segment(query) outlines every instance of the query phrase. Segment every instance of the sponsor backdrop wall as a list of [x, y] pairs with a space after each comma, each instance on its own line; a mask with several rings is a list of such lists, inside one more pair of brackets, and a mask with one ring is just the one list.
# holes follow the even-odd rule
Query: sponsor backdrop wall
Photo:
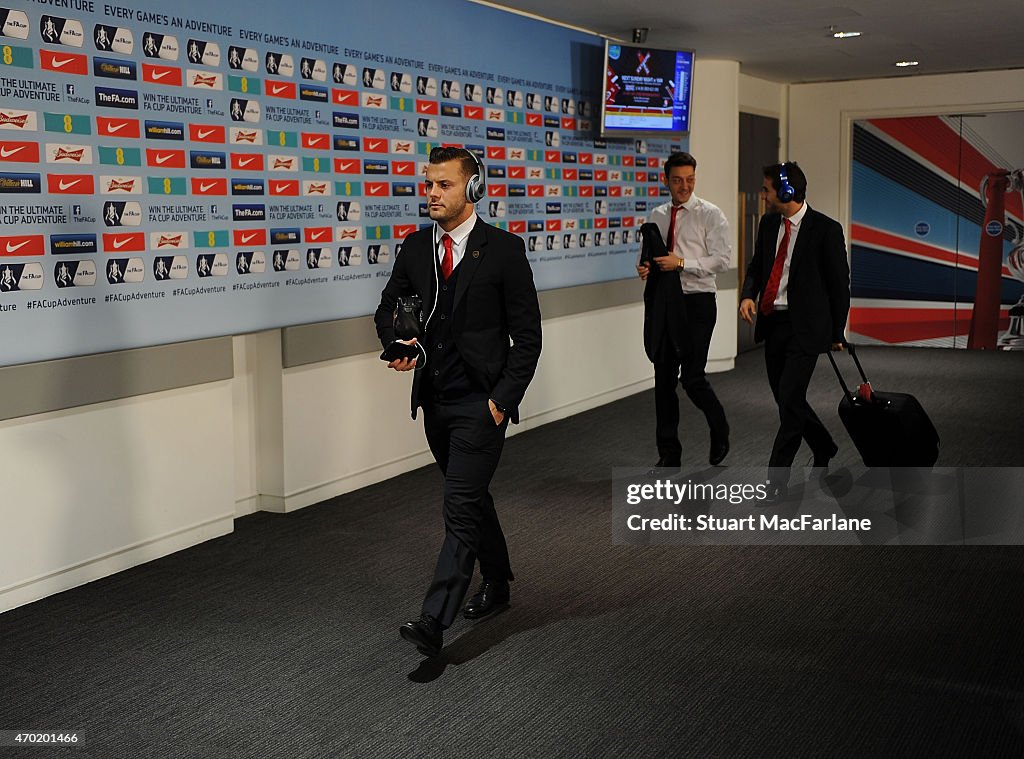
[[458, 143], [478, 152], [487, 167], [487, 196], [477, 209], [487, 220], [525, 237], [539, 288], [546, 289], [632, 277], [638, 226], [662, 194], [658, 158], [680, 144], [657, 140], [601, 141], [595, 133], [601, 50], [599, 38], [456, 0], [435, 2], [413, 18], [406, 3], [387, 0], [361, 6], [310, 0], [300, 6], [260, 0], [233, 9], [200, 2], [9, 1], [0, 5], [0, 336], [0, 365], [13, 364], [370, 314], [404, 237], [426, 221], [420, 176], [431, 146]]

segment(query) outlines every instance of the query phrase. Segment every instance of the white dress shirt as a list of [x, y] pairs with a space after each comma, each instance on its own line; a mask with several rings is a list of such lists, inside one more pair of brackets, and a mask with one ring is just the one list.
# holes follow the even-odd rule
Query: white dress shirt
[[465, 253], [468, 237], [476, 223], [478, 217], [474, 211], [469, 218], [453, 230], [447, 233], [435, 222], [434, 229], [435, 255], [437, 255], [439, 265], [443, 261], [444, 249], [442, 238], [444, 234], [448, 234], [453, 240], [452, 253], [453, 272], [461, 261]]
[[[728, 223], [724, 213], [715, 205], [692, 194], [688, 201], [677, 208], [674, 231], [675, 239], [673, 253], [682, 257], [685, 264], [680, 271], [681, 287], [685, 293], [717, 292], [715, 275], [728, 269], [731, 263], [731, 248]], [[672, 244], [667, 238], [673, 207], [671, 202], [657, 206], [651, 213], [649, 220], [657, 225], [668, 247]]]
[[[777, 296], [774, 303], [775, 310], [788, 310], [788, 282], [793, 253], [801, 222], [805, 216], [808, 207], [805, 202], [793, 216], [789, 217], [790, 225], [790, 235], [787, 247], [787, 254], [781, 277]], [[783, 220], [780, 224], [775, 246], [777, 251], [785, 233], [785, 224]]]

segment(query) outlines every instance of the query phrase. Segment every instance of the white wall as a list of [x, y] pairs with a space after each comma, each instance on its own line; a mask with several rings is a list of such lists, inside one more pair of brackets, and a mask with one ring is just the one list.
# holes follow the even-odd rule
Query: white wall
[[[263, 395], [263, 403], [255, 399], [249, 411], [251, 421], [236, 427], [236, 446], [258, 448], [256, 459], [242, 463], [235, 495], [238, 514], [258, 509], [289, 512], [432, 463], [422, 431], [422, 419], [411, 420], [409, 410], [411, 375], [389, 371], [380, 361], [376, 352], [282, 370], [279, 352], [265, 334], [245, 337], [247, 361], [258, 366], [277, 363], [276, 381], [265, 371], [252, 397]], [[643, 352], [641, 336], [643, 313], [640, 303], [545, 320], [543, 326], [544, 347], [538, 371], [521, 409], [521, 423], [510, 427], [512, 435], [649, 388], [652, 384], [652, 369]], [[247, 365], [239, 376], [257, 374], [260, 370]]]
[[0, 458], [4, 463], [3, 501], [0, 507], [0, 612], [227, 533], [233, 530], [235, 471], [233, 460], [231, 382], [222, 381], [142, 397], [0, 422]]
[[[696, 194], [721, 208], [730, 224], [730, 239], [733, 251], [732, 266], [736, 266], [737, 231], [739, 227], [738, 192], [737, 188], [739, 136], [739, 63], [734, 61], [703, 60], [698, 58], [694, 75], [693, 118], [689, 147], [698, 164]], [[709, 371], [723, 371], [733, 368], [736, 354], [738, 286], [719, 288], [717, 322], [709, 353]]]

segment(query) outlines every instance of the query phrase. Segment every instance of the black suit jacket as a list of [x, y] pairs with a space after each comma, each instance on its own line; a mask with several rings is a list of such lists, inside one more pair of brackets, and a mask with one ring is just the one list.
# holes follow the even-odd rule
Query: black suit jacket
[[[511, 420], [518, 423], [518, 407], [535, 372], [541, 349], [541, 319], [536, 289], [522, 238], [490, 226], [479, 217], [466, 242], [465, 254], [459, 265], [451, 327], [456, 345], [470, 375], [480, 386], [487, 388], [491, 398], [507, 410]], [[436, 298], [438, 265], [433, 239], [433, 226], [410, 234], [404, 241], [374, 317], [377, 333], [384, 347], [394, 340], [393, 318], [398, 296], [416, 294], [422, 298], [425, 318], [438, 318], [438, 313], [432, 314]], [[416, 417], [421, 376], [417, 369], [413, 381], [411, 401], [412, 417]]]
[[[794, 335], [803, 349], [811, 353], [827, 352], [833, 343], [843, 340], [850, 304], [850, 275], [843, 230], [838, 222], [808, 207], [800, 226], [790, 264], [787, 299]], [[765, 338], [759, 307], [761, 294], [768, 281], [774, 261], [782, 214], [765, 214], [760, 223], [753, 256], [747, 268], [740, 299], [751, 298], [758, 307], [758, 317], [755, 326], [755, 341], [760, 342]]]

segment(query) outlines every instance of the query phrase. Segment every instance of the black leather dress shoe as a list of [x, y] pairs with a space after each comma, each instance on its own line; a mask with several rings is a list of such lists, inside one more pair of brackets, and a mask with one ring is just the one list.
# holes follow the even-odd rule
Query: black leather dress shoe
[[401, 626], [400, 631], [401, 637], [416, 646], [418, 651], [427, 656], [435, 656], [440, 652], [443, 645], [443, 635], [438, 621], [429, 615], [422, 615], [419, 619], [407, 622]]
[[713, 466], [717, 466], [724, 460], [730, 449], [728, 438], [718, 442], [712, 442], [709, 454], [709, 463]]
[[838, 453], [838, 447], [834, 443], [828, 453], [815, 453], [812, 466], [816, 468], [827, 468], [831, 459]]
[[492, 581], [484, 580], [478, 590], [464, 607], [462, 611], [463, 615], [466, 619], [478, 619], [508, 607], [510, 595], [508, 581]]

